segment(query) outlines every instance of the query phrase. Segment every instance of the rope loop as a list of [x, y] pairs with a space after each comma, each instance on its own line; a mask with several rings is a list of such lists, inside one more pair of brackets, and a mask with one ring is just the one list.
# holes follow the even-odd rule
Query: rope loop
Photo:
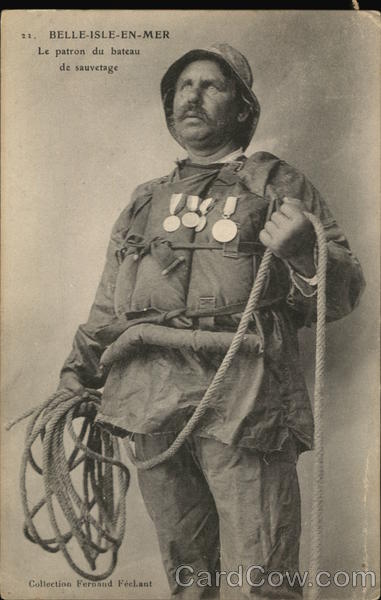
[[[20, 472], [20, 488], [25, 521], [24, 533], [28, 540], [39, 545], [48, 552], [62, 552], [70, 567], [80, 576], [93, 581], [100, 581], [110, 576], [116, 567], [118, 551], [123, 539], [125, 530], [125, 501], [130, 479], [129, 469], [121, 462], [119, 440], [95, 424], [94, 420], [101, 395], [93, 390], [87, 390], [84, 395], [77, 395], [67, 390], [61, 390], [35, 409], [26, 412], [7, 427], [9, 429], [22, 420], [29, 417]], [[32, 506], [29, 499], [27, 479], [30, 469], [42, 477], [43, 497]], [[52, 531], [47, 536], [38, 531], [35, 521], [43, 507], [47, 510]], [[97, 556], [109, 554], [109, 565], [101, 572], [95, 573]], [[79, 547], [91, 571], [81, 566], [77, 558]], [[38, 452], [42, 465], [38, 464], [33, 452]], [[69, 445], [73, 446], [68, 454], [64, 451]], [[82, 419], [82, 423], [77, 428], [76, 419]]]

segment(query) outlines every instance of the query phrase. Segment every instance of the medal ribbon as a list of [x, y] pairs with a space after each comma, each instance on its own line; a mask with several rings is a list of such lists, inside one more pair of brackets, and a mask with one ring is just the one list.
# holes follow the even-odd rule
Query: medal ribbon
[[199, 209], [202, 215], [205, 216], [213, 201], [213, 198], [211, 197], [202, 201], [199, 207]]
[[187, 206], [188, 210], [192, 212], [196, 212], [197, 211], [200, 200], [200, 197], [195, 195], [189, 195], [187, 198]]
[[182, 199], [183, 194], [181, 193], [172, 194], [172, 195], [170, 199], [170, 205], [169, 209], [170, 215], [175, 215], [180, 209], [179, 210], [179, 205]]
[[234, 213], [236, 209], [237, 205], [238, 197], [230, 196], [226, 199], [223, 211], [223, 216], [225, 219], [229, 219]]

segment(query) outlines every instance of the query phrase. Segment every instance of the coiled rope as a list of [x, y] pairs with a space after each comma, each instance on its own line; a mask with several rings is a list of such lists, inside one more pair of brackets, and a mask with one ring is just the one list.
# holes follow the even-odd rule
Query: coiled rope
[[[125, 501], [130, 479], [128, 468], [120, 461], [119, 440], [93, 424], [97, 407], [100, 403], [100, 394], [88, 391], [85, 395], [74, 395], [71, 391], [64, 390], [55, 394], [38, 407], [25, 413], [6, 428], [9, 429], [25, 418], [30, 417], [25, 439], [25, 447], [21, 461], [20, 480], [21, 497], [25, 520], [24, 525], [24, 534], [30, 541], [39, 545], [48, 552], [54, 553], [61, 550], [71, 568], [82, 577], [94, 581], [102, 580], [110, 576], [116, 566], [118, 550], [123, 540], [125, 529]], [[69, 544], [74, 537], [91, 569], [95, 572], [97, 556], [109, 553], [110, 559], [109, 565], [103, 572], [96, 574], [85, 570], [72, 558], [73, 548], [69, 550]], [[43, 477], [44, 496], [31, 508], [29, 504], [27, 489], [27, 478], [28, 466]], [[47, 509], [50, 523], [54, 533], [53, 537], [43, 538], [37, 530], [34, 519], [45, 505]], [[78, 493], [71, 474], [82, 464], [81, 482], [82, 486], [82, 496]], [[31, 451], [39, 437], [41, 441], [42, 467], [38, 465]], [[65, 453], [65, 430], [70, 436], [75, 446], [68, 458]], [[79, 416], [84, 416], [79, 435], [75, 432], [73, 421]], [[118, 472], [117, 482], [113, 481], [115, 467]], [[66, 532], [62, 531], [61, 521], [65, 521]], [[96, 518], [92, 513], [93, 509], [98, 511]]]
[[[100, 396], [92, 391], [87, 393], [90, 412], [84, 419], [80, 433], [76, 435], [72, 424], [76, 410], [83, 406], [84, 397], [63, 390], [54, 395], [39, 407], [24, 414], [10, 425], [8, 429], [26, 417], [32, 417], [27, 430], [25, 449], [22, 461], [20, 486], [25, 518], [24, 532], [27, 538], [50, 552], [62, 551], [70, 566], [80, 575], [94, 581], [108, 578], [116, 566], [118, 550], [124, 537], [125, 524], [125, 500], [130, 478], [128, 469], [120, 460], [118, 440], [94, 425], [94, 414], [90, 410], [100, 404]], [[316, 352], [314, 408], [315, 416], [313, 492], [311, 527], [310, 580], [313, 584], [309, 589], [311, 600], [318, 600], [320, 589], [314, 583], [320, 561], [323, 499], [323, 456], [322, 415], [324, 386], [326, 299], [326, 275], [327, 251], [325, 233], [320, 221], [312, 214], [305, 212], [315, 231], [318, 247]], [[240, 322], [229, 348], [206, 392], [188, 422], [167, 450], [149, 460], [141, 461], [136, 458], [126, 437], [125, 448], [131, 461], [138, 469], [147, 470], [155, 467], [173, 456], [200, 422], [207, 409], [211, 406], [224, 380], [225, 375], [239, 349], [266, 282], [272, 254], [268, 248], [264, 254], [251, 292]], [[88, 573], [76, 564], [66, 546], [74, 536], [91, 568], [95, 571], [95, 561], [98, 555], [111, 550], [111, 561], [109, 567], [101, 574]], [[43, 476], [45, 495], [32, 510], [28, 505], [26, 486], [26, 474], [28, 463]], [[55, 537], [48, 539], [40, 538], [32, 519], [46, 503]], [[79, 496], [72, 483], [70, 473], [83, 461], [83, 481], [84, 499]], [[43, 440], [43, 465], [42, 469], [35, 463], [31, 448], [39, 435]], [[52, 497], [56, 499], [69, 524], [69, 529], [65, 534], [60, 531]], [[74, 442], [74, 449], [68, 460], [65, 454], [63, 437], [65, 426]], [[114, 507], [113, 467], [118, 467], [119, 499]], [[98, 521], [89, 513], [96, 504], [98, 508]], [[97, 533], [97, 541], [93, 540], [91, 526]], [[87, 443], [83, 442], [88, 428]], [[82, 451], [82, 456], [77, 458], [78, 451]]]

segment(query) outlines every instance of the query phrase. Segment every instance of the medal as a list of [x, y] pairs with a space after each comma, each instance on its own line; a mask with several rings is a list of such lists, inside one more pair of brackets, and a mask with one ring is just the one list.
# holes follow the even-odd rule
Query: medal
[[170, 215], [164, 219], [163, 223], [163, 227], [165, 231], [169, 232], [173, 232], [177, 230], [180, 226], [181, 222], [179, 217], [175, 214], [178, 210], [182, 197], [182, 193], [178, 194], [172, 194], [170, 201], [170, 208], [169, 206]]
[[207, 222], [206, 216], [205, 215], [201, 215], [199, 218], [199, 220], [197, 225], [195, 228], [195, 232], [199, 232], [203, 230]]
[[166, 217], [164, 221], [163, 222], [163, 227], [165, 231], [170, 232], [176, 231], [179, 227], [181, 222], [180, 221], [179, 217], [175, 215], [171, 215], [167, 217]]
[[192, 195], [187, 197], [187, 207], [189, 211], [183, 215], [182, 219], [182, 223], [185, 227], [189, 228], [193, 228], [197, 226], [199, 222], [200, 217], [196, 212], [200, 200], [201, 199], [197, 196]]
[[202, 201], [199, 208], [201, 215], [199, 218], [199, 221], [195, 229], [196, 232], [199, 232], [203, 230], [207, 222], [206, 215], [214, 199], [210, 197]]
[[183, 215], [182, 219], [182, 223], [185, 227], [189, 228], [193, 228], [197, 226], [200, 218], [198, 214], [194, 212], [188, 212]]
[[212, 230], [212, 234], [215, 240], [219, 242], [224, 243], [229, 242], [233, 240], [237, 234], [238, 229], [236, 223], [229, 219], [219, 219], [213, 226]]
[[238, 230], [237, 224], [229, 218], [234, 214], [236, 209], [237, 203], [238, 198], [233, 196], [229, 196], [226, 200], [223, 212], [223, 218], [216, 221], [212, 228], [212, 234], [215, 240], [222, 243], [226, 243], [232, 241], [236, 237]]

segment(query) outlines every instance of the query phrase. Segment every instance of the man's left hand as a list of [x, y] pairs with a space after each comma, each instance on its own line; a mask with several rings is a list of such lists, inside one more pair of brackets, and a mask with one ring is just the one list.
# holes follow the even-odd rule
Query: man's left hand
[[312, 224], [303, 213], [303, 204], [299, 199], [293, 198], [285, 198], [278, 211], [274, 212], [259, 235], [260, 241], [278, 257], [287, 260], [296, 271], [307, 277], [313, 277], [315, 273], [315, 268], [313, 251], [316, 238]]

